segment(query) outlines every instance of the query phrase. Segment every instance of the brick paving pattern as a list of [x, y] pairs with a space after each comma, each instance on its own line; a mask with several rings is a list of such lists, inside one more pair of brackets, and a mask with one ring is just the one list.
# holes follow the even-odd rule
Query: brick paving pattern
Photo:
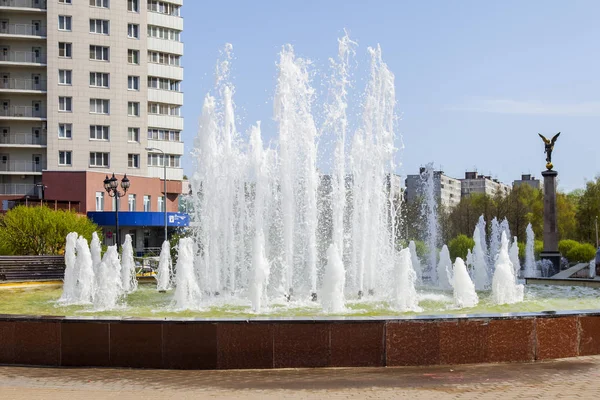
[[534, 363], [468, 365], [423, 367], [369, 368], [290, 369], [278, 370], [232, 370], [208, 371], [63, 368], [0, 367], [0, 399], [113, 399], [234, 399], [388, 399], [397, 398], [422, 399], [600, 399], [600, 355]]

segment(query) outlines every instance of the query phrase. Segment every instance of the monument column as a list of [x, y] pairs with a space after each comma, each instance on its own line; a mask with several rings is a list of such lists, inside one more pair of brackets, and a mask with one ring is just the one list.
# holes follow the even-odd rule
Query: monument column
[[543, 237], [544, 245], [543, 250], [540, 255], [542, 262], [550, 262], [551, 266], [548, 269], [548, 276], [552, 276], [558, 273], [560, 269], [561, 254], [558, 250], [558, 236], [557, 217], [556, 194], [556, 180], [558, 173], [553, 169], [552, 158], [552, 153], [556, 140], [560, 135], [560, 131], [549, 140], [541, 134], [537, 134], [542, 138], [545, 146], [546, 160], [546, 166], [547, 170], [542, 172], [544, 179], [544, 214]]
[[544, 245], [543, 250], [540, 255], [541, 259], [552, 262], [552, 267], [548, 270], [548, 275], [552, 276], [560, 271], [560, 263], [561, 255], [558, 249], [558, 235], [557, 218], [556, 195], [556, 180], [558, 173], [553, 170], [548, 170], [541, 173], [544, 178], [544, 210], [543, 239]]

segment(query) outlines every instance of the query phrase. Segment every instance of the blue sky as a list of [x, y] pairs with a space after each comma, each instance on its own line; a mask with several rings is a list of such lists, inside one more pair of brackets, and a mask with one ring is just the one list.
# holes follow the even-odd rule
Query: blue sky
[[[600, 71], [600, 1], [405, 1], [311, 0], [209, 1], [187, 0], [183, 6], [185, 54], [184, 106], [186, 155], [183, 163], [186, 174], [193, 169], [188, 155], [193, 143], [204, 95], [213, 89], [215, 64], [225, 43], [232, 43], [235, 57], [232, 76], [236, 89], [235, 99], [240, 131], [245, 132], [257, 119], [263, 122], [263, 134], [268, 140], [276, 138], [276, 127], [272, 121], [272, 102], [276, 77], [276, 62], [282, 45], [292, 43], [297, 55], [314, 61], [316, 89], [324, 90], [321, 79], [328, 70], [328, 58], [336, 55], [337, 40], [346, 28], [358, 44], [354, 76], [356, 88], [351, 100], [356, 101], [363, 89], [368, 68], [367, 47], [381, 44], [384, 60], [395, 74], [399, 121], [397, 131], [402, 137], [404, 148], [398, 156], [402, 165], [397, 172], [403, 174], [417, 173], [419, 165], [432, 161], [449, 175], [461, 178], [466, 170], [475, 169], [509, 183], [525, 172], [539, 177], [545, 163], [539, 132], [548, 136], [561, 131], [553, 157], [561, 189], [567, 191], [580, 187], [599, 173]], [[316, 102], [317, 120], [321, 106]], [[324, 152], [321, 163], [325, 163], [328, 155]]]

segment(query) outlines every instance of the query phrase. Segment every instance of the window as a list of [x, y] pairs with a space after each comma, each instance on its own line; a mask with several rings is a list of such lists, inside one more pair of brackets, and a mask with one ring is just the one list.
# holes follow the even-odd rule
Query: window
[[72, 3], [71, 0], [58, 0], [59, 4], [70, 4]]
[[128, 115], [131, 116], [138, 116], [139, 118], [140, 112], [140, 103], [138, 102], [128, 102]]
[[148, 80], [148, 87], [151, 88], [165, 90], [176, 91], [180, 91], [180, 81], [172, 79], [166, 78], [150, 77], [149, 75]]
[[128, 90], [134, 90], [139, 91], [139, 76], [128, 76]]
[[127, 7], [128, 11], [133, 12], [139, 13], [139, 0], [127, 0]]
[[131, 211], [135, 211], [136, 207], [136, 195], [134, 194], [129, 194], [128, 197], [128, 210]]
[[71, 85], [72, 83], [72, 70], [59, 70], [59, 84], [62, 85]]
[[153, 153], [148, 155], [148, 166], [156, 166], [163, 167], [165, 162], [167, 167], [176, 168], [180, 168], [180, 155], [166, 154], [167, 155], [159, 154]]
[[98, 19], [90, 19], [89, 24], [90, 22], [90, 33], [108, 35], [110, 34], [109, 29], [109, 22], [108, 20]]
[[148, 51], [148, 62], [162, 64], [167, 65], [180, 66], [180, 56], [178, 55], [153, 51]]
[[110, 128], [109, 126], [99, 125], [90, 125], [90, 134], [89, 136], [90, 140], [99, 140], [108, 141], [110, 136]]
[[90, 113], [101, 114], [109, 114], [110, 110], [109, 109], [109, 105], [110, 103], [108, 99], [90, 99]]
[[71, 31], [71, 26], [72, 18], [71, 16], [59, 15], [58, 18], [58, 29], [64, 31]]
[[128, 37], [131, 38], [139, 39], [139, 25], [137, 24], [130, 24], [132, 23], [128, 24]]
[[62, 123], [60, 123], [58, 127], [58, 137], [62, 139], [71, 139], [72, 137], [72, 124]]
[[61, 97], [63, 96], [59, 97], [59, 111], [68, 112], [72, 112], [72, 97]]
[[180, 142], [180, 131], [160, 129], [156, 128], [148, 128], [148, 140], [162, 140]]
[[59, 151], [59, 160], [58, 164], [62, 166], [68, 166], [72, 165], [72, 152], [70, 151]]
[[103, 46], [90, 45], [90, 59], [93, 60], [105, 61], [109, 61], [109, 47]]
[[90, 161], [89, 166], [92, 167], [109, 167], [109, 153], [94, 152], [90, 152]]
[[138, 128], [130, 128], [132, 127], [128, 128], [128, 141], [131, 142], [139, 142], [139, 133], [140, 129]]
[[135, 50], [129, 49], [128, 52], [128, 63], [131, 64], [138, 64], [140, 63], [139, 56], [139, 50]]
[[173, 16], [180, 16], [180, 6], [163, 1], [153, 0], [148, 0], [148, 11], [152, 11]]
[[108, 8], [109, 8], [109, 0], [89, 0], [89, 5], [93, 7]]
[[104, 211], [104, 192], [96, 192], [95, 198], [96, 200], [96, 211]]
[[90, 72], [90, 81], [89, 85], [93, 87], [97, 87], [108, 88], [109, 86], [109, 74], [107, 73], [95, 72]]
[[138, 154], [128, 154], [128, 167], [131, 168], [140, 168], [140, 155]]
[[60, 42], [59, 43], [59, 57], [67, 58], [71, 58], [72, 56], [72, 43]]
[[144, 195], [143, 199], [143, 203], [144, 211], [146, 212], [150, 212], [151, 210], [151, 196], [147, 195]]
[[174, 116], [180, 116], [180, 106], [171, 104], [159, 103], [148, 103], [148, 113], [151, 114], [167, 115]]
[[165, 208], [164, 200], [164, 196], [159, 196], [157, 199], [157, 211], [160, 212], [164, 212], [164, 206]]
[[174, 41], [180, 41], [180, 31], [159, 26], [148, 25], [147, 30], [149, 38], [150, 37]]

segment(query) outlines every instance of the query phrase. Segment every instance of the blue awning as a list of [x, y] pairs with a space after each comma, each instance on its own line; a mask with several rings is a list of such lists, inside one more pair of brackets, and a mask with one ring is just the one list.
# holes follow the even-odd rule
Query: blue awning
[[[123, 227], [135, 226], [144, 227], [160, 227], [164, 226], [164, 212], [123, 212], [119, 211], [119, 225]], [[109, 211], [111, 212], [88, 212], [87, 217], [99, 226], [115, 226], [115, 212]], [[167, 212], [167, 226], [172, 227], [184, 227], [189, 226], [190, 219], [188, 214], [181, 213]]]

